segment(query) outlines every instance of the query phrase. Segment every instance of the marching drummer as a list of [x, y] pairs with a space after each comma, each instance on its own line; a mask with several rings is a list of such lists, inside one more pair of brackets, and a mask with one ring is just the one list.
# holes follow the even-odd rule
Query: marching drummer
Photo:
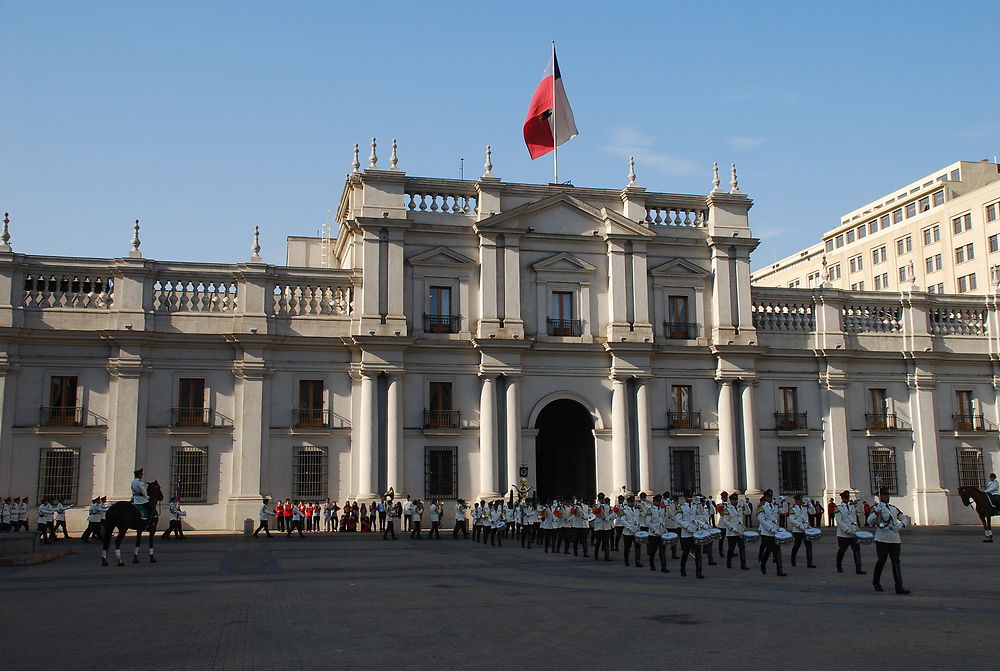
[[[699, 519], [701, 529], [708, 529], [712, 528], [711, 518], [712, 510], [710, 500], [705, 499], [699, 495], [695, 497]], [[702, 551], [708, 556], [708, 564], [712, 566], [717, 564], [714, 557], [713, 543], [706, 543]]]
[[[667, 531], [677, 534], [679, 539], [680, 534], [680, 526], [676, 518], [679, 512], [679, 510], [676, 498], [671, 496], [670, 492], [668, 491], [663, 494], [662, 498], [664, 506], [662, 510], [663, 524]], [[678, 559], [677, 548], [677, 543], [670, 544], [672, 559]]]
[[836, 508], [835, 517], [837, 528], [838, 550], [836, 557], [836, 568], [839, 573], [843, 572], [843, 559], [848, 547], [852, 550], [857, 575], [866, 573], [862, 568], [860, 545], [856, 535], [859, 529], [856, 517], [856, 505], [850, 501], [850, 491], [845, 490], [840, 494], [841, 502]]
[[619, 520], [622, 526], [622, 532], [624, 559], [624, 565], [629, 566], [629, 557], [631, 549], [635, 544], [635, 567], [642, 567], [639, 548], [635, 541], [635, 535], [639, 530], [639, 510], [635, 504], [635, 497], [630, 495], [627, 499], [625, 505], [618, 507]]
[[694, 545], [694, 533], [700, 529], [700, 517], [698, 511], [698, 505], [693, 502], [693, 493], [689, 490], [684, 493], [685, 502], [680, 505], [680, 510], [677, 520], [680, 525], [680, 533], [682, 550], [681, 563], [681, 576], [686, 576], [686, 564], [689, 555], [693, 554], [695, 559], [696, 577], [700, 579], [704, 578], [702, 567], [701, 550]]
[[804, 542], [807, 562], [807, 568], [816, 568], [813, 562], [813, 550], [811, 541], [806, 538], [806, 531], [809, 527], [809, 509], [805, 503], [802, 495], [797, 493], [794, 497], [794, 504], [791, 510], [789, 518], [792, 528], [792, 532], [794, 539], [794, 543], [791, 552], [791, 566], [796, 567], [796, 556], [800, 547]]
[[653, 501], [650, 509], [651, 513], [648, 518], [648, 526], [649, 535], [647, 542], [647, 558], [650, 570], [655, 572], [655, 559], [658, 553], [660, 564], [660, 570], [665, 573], [670, 571], [666, 568], [665, 545], [661, 537], [667, 530], [664, 524], [664, 506], [661, 495], [657, 494], [653, 496]]
[[760, 569], [762, 574], [766, 574], [766, 565], [768, 558], [773, 557], [776, 568], [776, 574], [783, 577], [787, 575], [783, 570], [780, 549], [775, 540], [775, 536], [781, 529], [779, 522], [780, 507], [773, 502], [773, 492], [770, 488], [764, 492], [763, 502], [758, 517], [763, 553], [761, 557]]
[[592, 523], [594, 532], [594, 559], [598, 560], [600, 551], [603, 547], [604, 557], [605, 561], [610, 561], [609, 548], [609, 537], [611, 533], [611, 512], [607, 497], [602, 492], [598, 494], [597, 501], [592, 511], [595, 518]]
[[723, 502], [719, 520], [720, 527], [724, 526], [726, 530], [726, 538], [728, 547], [726, 557], [727, 568], [732, 568], [732, 562], [735, 551], [738, 547], [741, 570], [748, 570], [746, 561], [745, 542], [743, 534], [745, 527], [742, 513], [739, 506], [740, 500], [737, 491], [728, 495], [728, 501]]
[[911, 593], [903, 587], [900, 563], [900, 552], [901, 544], [899, 532], [905, 526], [900, 517], [900, 510], [889, 503], [889, 495], [880, 491], [879, 501], [866, 521], [871, 526], [876, 526], [875, 541], [877, 560], [873, 574], [873, 586], [876, 591], [883, 591], [880, 582], [881, 574], [887, 559], [890, 560], [895, 584], [895, 593], [903, 595]]

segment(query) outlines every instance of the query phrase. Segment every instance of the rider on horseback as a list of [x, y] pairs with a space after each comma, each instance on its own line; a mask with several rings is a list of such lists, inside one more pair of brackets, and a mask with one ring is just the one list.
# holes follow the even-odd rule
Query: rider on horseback
[[997, 481], [997, 477], [995, 473], [989, 473], [989, 480], [985, 487], [984, 492], [987, 496], [988, 501], [996, 510], [1000, 510], [1000, 482]]
[[137, 508], [142, 519], [147, 520], [155, 516], [155, 512], [153, 508], [150, 504], [147, 488], [147, 483], [143, 482], [142, 478], [144, 469], [140, 468], [134, 471], [135, 478], [131, 484], [131, 490], [132, 502]]

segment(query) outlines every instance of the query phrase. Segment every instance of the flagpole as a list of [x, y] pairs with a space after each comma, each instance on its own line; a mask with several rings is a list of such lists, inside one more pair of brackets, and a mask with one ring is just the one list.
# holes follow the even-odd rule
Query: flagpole
[[556, 92], [556, 66], [555, 43], [553, 39], [552, 44], [552, 55], [551, 59], [552, 77], [552, 122], [554, 171], [554, 183], [558, 185], [558, 153], [557, 130]]

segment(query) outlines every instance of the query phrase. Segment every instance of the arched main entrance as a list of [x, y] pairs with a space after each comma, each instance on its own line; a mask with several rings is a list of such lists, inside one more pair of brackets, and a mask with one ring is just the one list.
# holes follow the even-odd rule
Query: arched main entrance
[[596, 494], [595, 446], [593, 433], [594, 423], [591, 414], [585, 407], [576, 401], [568, 399], [558, 399], [547, 404], [538, 415], [535, 426], [538, 431], [536, 442], [536, 490], [542, 500], [549, 500], [557, 496], [579, 496], [590, 501]]

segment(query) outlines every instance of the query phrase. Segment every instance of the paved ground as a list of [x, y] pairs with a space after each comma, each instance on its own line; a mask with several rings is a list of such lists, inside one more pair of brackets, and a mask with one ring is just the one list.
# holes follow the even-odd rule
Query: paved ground
[[[96, 546], [76, 543], [79, 553], [46, 564], [23, 568], [1, 568], [4, 669], [101, 668], [186, 669], [412, 669], [607, 668], [688, 665], [703, 670], [764, 665], [773, 669], [810, 669], [992, 665], [996, 656], [994, 631], [1000, 611], [1000, 544], [983, 545], [981, 531], [969, 527], [906, 532], [903, 549], [904, 575], [913, 595], [895, 596], [889, 574], [882, 579], [888, 591], [875, 594], [868, 575], [837, 574], [832, 565], [835, 544], [827, 537], [817, 548], [818, 569], [792, 568], [788, 578], [709, 566], [706, 580], [679, 577], [677, 562], [669, 562], [670, 574], [623, 566], [619, 555], [611, 563], [523, 549], [508, 541], [499, 549], [451, 539], [383, 542], [378, 534], [321, 534], [302, 539], [199, 535], [158, 544], [159, 563], [101, 568]], [[865, 568], [871, 570], [875, 552], [864, 548]]]

